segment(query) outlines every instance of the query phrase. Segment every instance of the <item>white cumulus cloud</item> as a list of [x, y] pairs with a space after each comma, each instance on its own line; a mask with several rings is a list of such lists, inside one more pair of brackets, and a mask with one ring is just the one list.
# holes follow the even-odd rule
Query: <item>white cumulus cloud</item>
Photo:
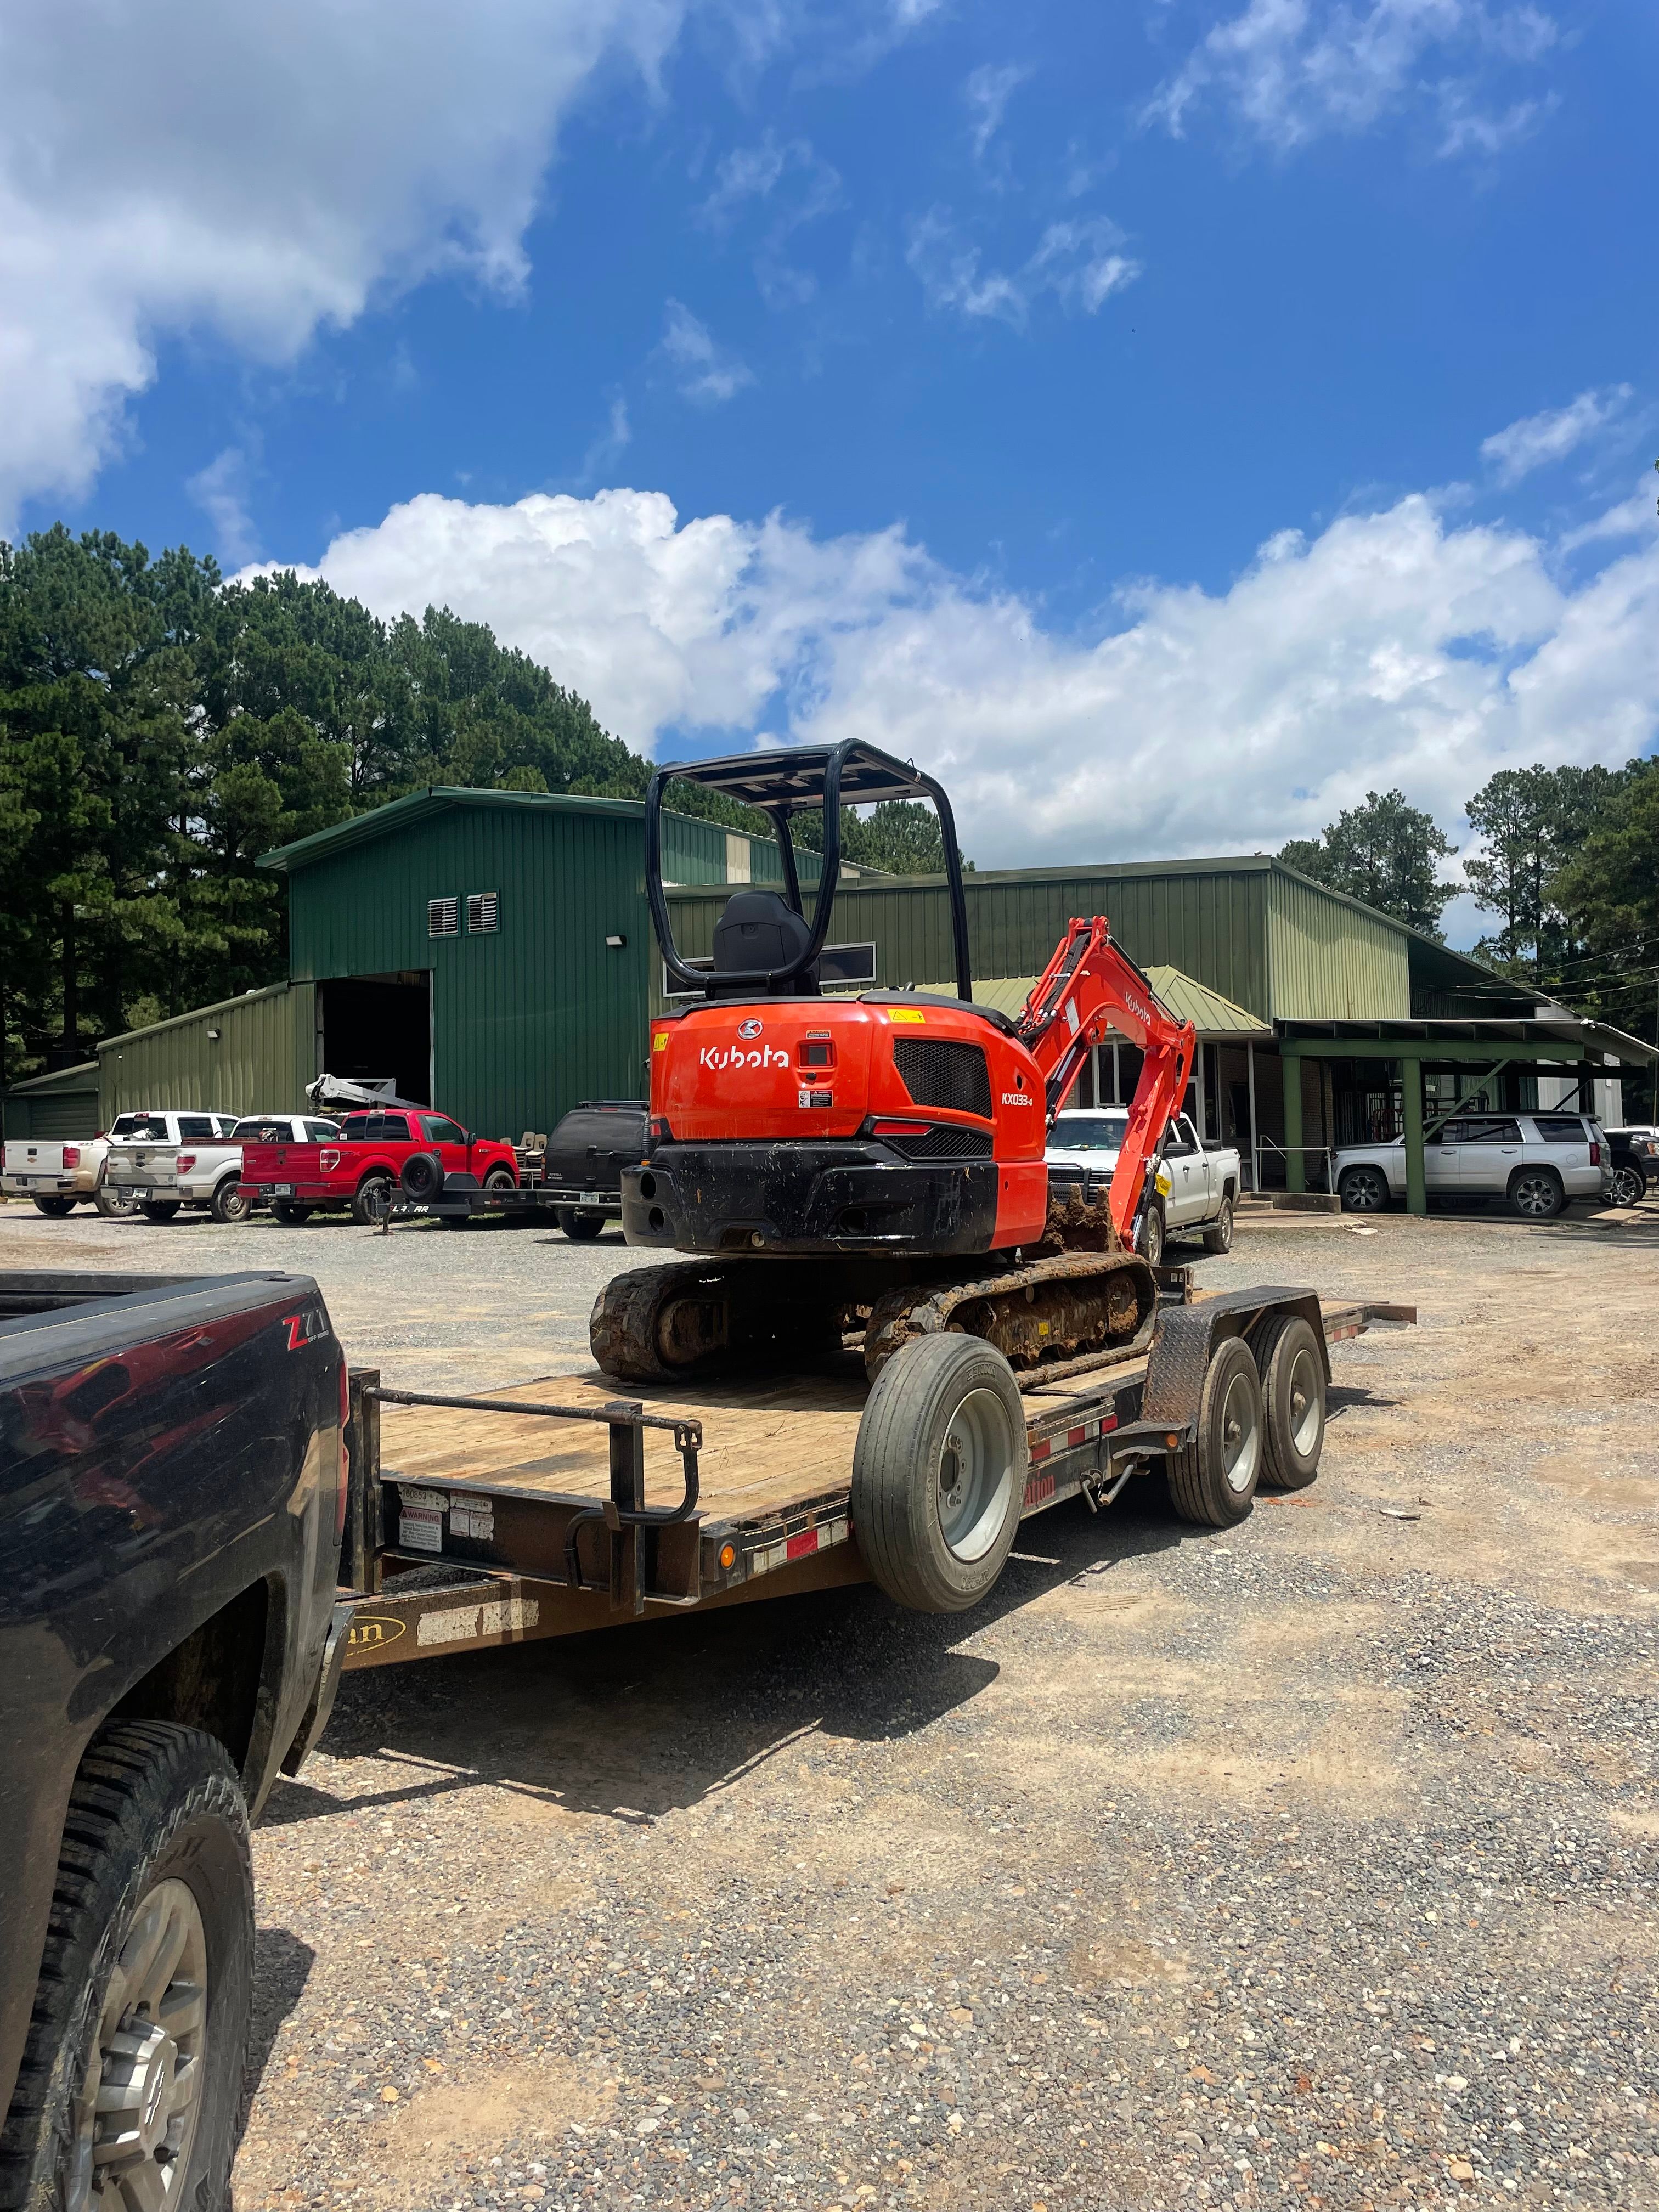
[[154, 378], [157, 345], [179, 334], [209, 334], [260, 362], [289, 362], [321, 325], [349, 324], [378, 291], [452, 269], [509, 292], [526, 274], [522, 243], [561, 119], [603, 64], [614, 58], [651, 77], [679, 27], [680, 0], [286, 0], [282, 8], [228, 7], [201, 0], [55, 0], [55, 5], [10, 7], [0, 31], [0, 526], [30, 494], [82, 492], [121, 436], [125, 403]]
[[1505, 486], [1515, 484], [1537, 469], [1560, 462], [1592, 438], [1620, 413], [1633, 395], [1628, 383], [1599, 390], [1585, 391], [1562, 409], [1542, 411], [1520, 419], [1482, 441], [1481, 453]]
[[1563, 582], [1547, 544], [1511, 526], [1450, 522], [1431, 497], [1413, 494], [1381, 513], [1343, 517], [1312, 539], [1290, 530], [1270, 538], [1227, 591], [1152, 581], [1123, 593], [1116, 627], [1082, 637], [1050, 629], [1030, 602], [944, 568], [897, 528], [827, 540], [778, 515], [751, 523], [718, 514], [681, 522], [663, 494], [614, 489], [588, 499], [538, 496], [500, 507], [423, 495], [329, 546], [319, 573], [384, 615], [446, 603], [544, 662], [634, 746], [673, 757], [757, 741], [866, 738], [944, 774], [953, 790], [966, 844], [983, 866], [1252, 850], [1315, 831], [1370, 789], [1398, 785], [1455, 833], [1464, 800], [1498, 767], [1541, 761], [1621, 763], [1659, 738], [1659, 536], [1650, 513], [1629, 504], [1610, 516], [1602, 564], [1579, 584]]

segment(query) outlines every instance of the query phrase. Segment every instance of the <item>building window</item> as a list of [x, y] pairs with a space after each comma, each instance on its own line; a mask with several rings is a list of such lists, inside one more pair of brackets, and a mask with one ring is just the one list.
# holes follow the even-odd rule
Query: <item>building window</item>
[[499, 894], [492, 891], [467, 894], [467, 927], [469, 933], [489, 933], [496, 932], [499, 927]]
[[456, 936], [459, 933], [458, 901], [454, 896], [428, 900], [428, 937], [434, 939]]

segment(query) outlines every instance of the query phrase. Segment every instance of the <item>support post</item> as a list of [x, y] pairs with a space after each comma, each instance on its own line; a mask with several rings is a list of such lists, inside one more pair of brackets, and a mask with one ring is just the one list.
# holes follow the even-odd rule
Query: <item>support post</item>
[[1254, 1042], [1252, 1039], [1247, 1042], [1247, 1065], [1249, 1091], [1249, 1138], [1252, 1164], [1252, 1193], [1259, 1193], [1261, 1189], [1260, 1156], [1257, 1115]]
[[1402, 1132], [1405, 1154], [1407, 1212], [1422, 1217], [1427, 1214], [1425, 1159], [1422, 1068], [1420, 1057], [1401, 1059]]
[[1304, 1133], [1303, 1117], [1302, 1061], [1298, 1054], [1285, 1054], [1282, 1061], [1286, 1188], [1292, 1193], [1302, 1193], [1306, 1188], [1304, 1158], [1302, 1149]]

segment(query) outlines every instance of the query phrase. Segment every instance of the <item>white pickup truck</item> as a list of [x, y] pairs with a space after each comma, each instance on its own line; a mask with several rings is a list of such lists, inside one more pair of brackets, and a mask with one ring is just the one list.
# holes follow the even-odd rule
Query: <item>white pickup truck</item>
[[224, 1113], [158, 1111], [121, 1115], [112, 1127], [105, 1173], [106, 1184], [153, 1223], [171, 1220], [185, 1203], [206, 1206], [217, 1222], [230, 1223], [244, 1219], [252, 1208], [240, 1185], [241, 1146], [233, 1140], [239, 1117]]
[[[1206, 1250], [1222, 1255], [1231, 1248], [1236, 1204], [1243, 1183], [1240, 1155], [1235, 1147], [1206, 1148], [1189, 1117], [1182, 1114], [1172, 1121], [1158, 1173], [1156, 1194], [1147, 1209], [1142, 1242], [1145, 1256], [1155, 1266], [1160, 1263], [1167, 1237], [1199, 1230]], [[1091, 1185], [1109, 1183], [1127, 1127], [1128, 1109], [1108, 1107], [1063, 1110], [1056, 1116], [1045, 1155], [1048, 1165], [1081, 1170]]]
[[108, 1140], [103, 1135], [78, 1140], [15, 1139], [5, 1142], [0, 1188], [9, 1197], [29, 1197], [42, 1213], [55, 1217], [67, 1216], [77, 1205], [93, 1203], [103, 1212], [115, 1214], [131, 1210], [131, 1204], [106, 1190], [103, 1179]]

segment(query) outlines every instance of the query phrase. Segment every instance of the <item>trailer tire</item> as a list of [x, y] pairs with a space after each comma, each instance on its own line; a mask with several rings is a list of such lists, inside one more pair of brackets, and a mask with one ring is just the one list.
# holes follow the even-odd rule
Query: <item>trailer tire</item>
[[1268, 1319], [1256, 1338], [1255, 1354], [1262, 1389], [1266, 1422], [1265, 1451], [1260, 1480], [1261, 1487], [1284, 1491], [1299, 1490], [1310, 1485], [1317, 1475], [1325, 1430], [1326, 1407], [1325, 1368], [1320, 1344], [1312, 1326], [1301, 1315], [1281, 1315]]
[[1202, 1238], [1204, 1249], [1212, 1255], [1225, 1255], [1231, 1250], [1234, 1231], [1234, 1203], [1231, 1196], [1224, 1199], [1219, 1211], [1214, 1221], [1204, 1229]]
[[308, 1221], [313, 1210], [312, 1206], [303, 1203], [279, 1200], [272, 1202], [271, 1212], [277, 1223], [288, 1226], [300, 1225]]
[[[94, 2176], [109, 2183], [94, 2201], [201, 2207], [224, 2204], [243, 2109], [243, 2080], [252, 2010], [254, 1946], [253, 1892], [246, 1814], [234, 1767], [222, 1744], [203, 1732], [172, 1724], [131, 1723], [106, 1726], [84, 1753], [72, 1787], [27, 2036], [9, 2116], [0, 2131], [0, 2204], [14, 2209], [86, 2204]], [[187, 2067], [196, 2094], [176, 2094]]]
[[1012, 1370], [1003, 1355], [983, 1340], [949, 1332], [913, 1338], [884, 1365], [864, 1410], [855, 1448], [851, 1493], [852, 1523], [866, 1562], [885, 1595], [908, 1608], [934, 1613], [960, 1612], [979, 1602], [995, 1584], [1012, 1546], [1024, 1504], [1027, 1458], [1024, 1405]]
[[76, 1200], [72, 1196], [56, 1194], [35, 1195], [33, 1201], [37, 1210], [46, 1216], [55, 1218], [65, 1218], [72, 1212]]
[[601, 1236], [606, 1224], [606, 1216], [597, 1210], [564, 1206], [557, 1209], [557, 1221], [560, 1231], [569, 1241], [584, 1242], [595, 1240]]
[[382, 1171], [366, 1176], [351, 1199], [352, 1218], [360, 1225], [379, 1227], [386, 1218], [391, 1209], [392, 1188], [390, 1176]]
[[1234, 1526], [1249, 1516], [1261, 1477], [1265, 1455], [1266, 1416], [1255, 1360], [1249, 1346], [1238, 1337], [1228, 1337], [1216, 1346], [1203, 1380], [1194, 1442], [1168, 1458], [1167, 1479], [1170, 1501], [1178, 1517], [1195, 1524], [1220, 1528]]
[[138, 1201], [138, 1210], [147, 1220], [158, 1224], [170, 1222], [180, 1212], [182, 1201], [178, 1200]]

